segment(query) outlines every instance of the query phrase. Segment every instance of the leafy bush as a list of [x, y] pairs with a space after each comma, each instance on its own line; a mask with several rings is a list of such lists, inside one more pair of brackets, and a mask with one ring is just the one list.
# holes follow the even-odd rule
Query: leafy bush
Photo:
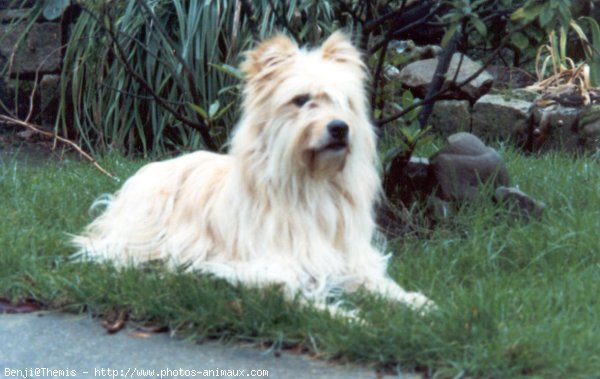
[[501, 0], [493, 2], [479, 0], [366, 2], [355, 0], [334, 1], [296, 0], [281, 2], [270, 0], [234, 1], [134, 0], [126, 2], [48, 0], [36, 3], [30, 18], [38, 18], [42, 13], [48, 20], [73, 13], [68, 42], [65, 46], [61, 85], [60, 110], [55, 132], [77, 140], [87, 150], [94, 152], [118, 151], [143, 155], [204, 148], [218, 150], [223, 147], [237, 118], [240, 76], [236, 68], [242, 52], [250, 47], [253, 42], [279, 31], [289, 34], [300, 43], [316, 44], [330, 32], [340, 27], [352, 32], [365, 54], [372, 72], [373, 89], [371, 99], [375, 124], [396, 139], [392, 147], [403, 146], [401, 154], [408, 155], [426, 134], [415, 132], [415, 108], [419, 116], [419, 127], [425, 130], [428, 108], [439, 93], [423, 101], [417, 99], [409, 106], [402, 90], [386, 77], [386, 68], [401, 63], [392, 51], [392, 40], [411, 39], [418, 43], [441, 43], [443, 47], [453, 40], [458, 50], [483, 59], [484, 64], [512, 61], [515, 65], [528, 64], [532, 67], [539, 47], [544, 44], [550, 31], [561, 29], [558, 34], [566, 41], [578, 35], [592, 67], [592, 80], [598, 80], [600, 73], [599, 49], [600, 29], [593, 18], [574, 19], [580, 13], [566, 0]]
[[89, 150], [141, 151], [145, 153], [205, 147], [214, 150], [224, 142], [235, 117], [235, 112], [227, 112], [236, 101], [238, 78], [230, 74], [222, 63], [232, 63], [249, 44], [248, 28], [236, 17], [235, 1], [205, 2], [160, 0], [147, 4], [140, 2], [116, 2], [106, 5], [101, 1], [87, 4], [73, 26], [65, 54], [61, 93], [60, 123], [64, 131], [69, 131], [71, 121], [81, 140]]
[[[252, 40], [271, 34], [278, 23], [291, 23], [295, 16], [294, 12], [278, 13], [279, 8], [271, 8], [268, 1], [250, 3], [226, 0], [201, 2], [176, 0], [159, 0], [149, 2], [141, 1], [119, 2], [89, 1], [81, 4], [81, 13], [73, 25], [65, 52], [62, 79], [59, 125], [64, 133], [74, 129], [82, 143], [91, 151], [117, 151], [150, 153], [205, 148], [215, 151], [224, 144], [237, 116], [240, 76], [236, 68], [241, 53], [249, 47]], [[295, 5], [309, 13], [320, 22], [312, 25], [315, 30], [328, 21], [328, 4], [319, 6], [317, 2], [305, 1]], [[305, 36], [311, 28], [307, 27], [298, 31]]]
[[[548, 40], [554, 51], [550, 54], [560, 60], [553, 64], [566, 68], [568, 57], [567, 49], [569, 44], [571, 54], [578, 55], [574, 46], [579, 42], [586, 61], [590, 67], [591, 85], [600, 86], [600, 28], [596, 19], [580, 14], [585, 14], [585, 10], [581, 8], [592, 3], [584, 1], [575, 3], [569, 0], [554, 0], [548, 1], [528, 0], [524, 5], [516, 10], [510, 19], [518, 25], [526, 25], [528, 28], [514, 34], [512, 41], [521, 51], [527, 51], [531, 54], [532, 50], [536, 50]], [[587, 36], [592, 35], [591, 41]]]

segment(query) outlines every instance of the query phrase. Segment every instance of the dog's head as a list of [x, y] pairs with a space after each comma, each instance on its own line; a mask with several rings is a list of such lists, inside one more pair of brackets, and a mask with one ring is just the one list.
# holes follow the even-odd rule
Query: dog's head
[[268, 39], [247, 54], [242, 69], [246, 77], [246, 84], [242, 120], [233, 141], [233, 153], [244, 151], [247, 159], [257, 159], [274, 169], [297, 172], [304, 172], [317, 179], [330, 178], [342, 171], [353, 155], [367, 152], [369, 156], [361, 159], [370, 159], [374, 153], [374, 136], [368, 117], [365, 90], [365, 68], [358, 51], [344, 34], [338, 32], [330, 36], [319, 48], [311, 50], [301, 49], [290, 39], [281, 35]]

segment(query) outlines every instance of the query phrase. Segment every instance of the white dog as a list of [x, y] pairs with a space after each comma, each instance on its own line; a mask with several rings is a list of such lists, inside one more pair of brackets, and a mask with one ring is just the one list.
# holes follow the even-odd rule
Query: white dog
[[148, 164], [129, 179], [115, 196], [105, 200], [107, 208], [81, 235], [74, 238], [79, 254], [95, 260], [109, 260], [121, 265], [136, 264], [157, 259], [173, 266], [183, 265], [237, 283], [252, 285], [280, 284], [286, 294], [292, 297], [299, 293], [316, 304], [323, 304], [331, 290], [340, 288], [349, 291], [362, 288], [417, 309], [432, 306], [432, 302], [419, 293], [405, 291], [386, 275], [388, 258], [372, 245], [375, 228], [373, 206], [380, 193], [380, 180], [376, 166], [376, 139], [368, 114], [365, 90], [366, 70], [359, 53], [343, 33], [334, 33], [319, 49], [309, 50], [301, 49], [287, 37], [279, 36], [269, 39], [247, 54], [242, 69], [246, 77], [242, 117], [233, 136], [230, 153], [223, 155], [200, 151], [162, 162]]

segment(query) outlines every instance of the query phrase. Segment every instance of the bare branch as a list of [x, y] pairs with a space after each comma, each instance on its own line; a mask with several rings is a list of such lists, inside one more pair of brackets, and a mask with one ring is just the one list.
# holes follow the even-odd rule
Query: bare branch
[[[422, 109], [419, 116], [419, 121], [421, 129], [425, 128], [428, 119], [433, 109], [434, 101], [430, 101], [431, 97], [441, 90], [446, 79], [446, 75], [450, 66], [451, 61], [457, 46], [459, 39], [462, 38], [462, 25], [458, 25], [453, 36], [443, 50], [438, 59], [437, 65], [431, 82], [429, 85], [425, 99], [427, 102]], [[454, 81], [460, 69], [460, 64], [455, 73]], [[462, 62], [462, 55], [461, 57], [461, 64]]]

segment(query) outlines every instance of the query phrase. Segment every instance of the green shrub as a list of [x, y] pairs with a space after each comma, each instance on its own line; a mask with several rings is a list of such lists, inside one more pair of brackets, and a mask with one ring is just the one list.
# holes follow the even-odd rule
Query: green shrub
[[[265, 1], [251, 3], [225, 0], [204, 2], [175, 0], [158, 0], [153, 2], [136, 1], [107, 3], [103, 1], [85, 2], [82, 12], [73, 25], [65, 53], [61, 84], [61, 104], [58, 124], [64, 133], [74, 129], [79, 140], [90, 151], [142, 152], [145, 156], [151, 152], [163, 153], [175, 150], [218, 149], [224, 145], [238, 115], [238, 103], [241, 75], [236, 69], [243, 51], [249, 48], [253, 40], [272, 34], [277, 23], [291, 22], [294, 13], [279, 14]], [[317, 6], [318, 2], [304, 1], [296, 5], [311, 12], [315, 20], [326, 21], [327, 6]], [[301, 32], [308, 36], [311, 25], [307, 25]]]
[[427, 38], [427, 43], [446, 43], [460, 26], [462, 34], [458, 43], [459, 49], [487, 63], [505, 61], [512, 56], [513, 64], [533, 63], [539, 46], [545, 42], [548, 31], [571, 26], [569, 38], [591, 34], [589, 42], [580, 37], [591, 65], [591, 79], [596, 82], [599, 74], [598, 49], [600, 32], [595, 21], [589, 17], [574, 21], [582, 11], [573, 9], [569, 1], [507, 0], [492, 2], [479, 0], [366, 2], [355, 0], [338, 1], [296, 0], [281, 2], [271, 0], [233, 1], [135, 0], [124, 2], [47, 0], [36, 2], [28, 21], [39, 18], [58, 19], [69, 26], [70, 33], [64, 50], [59, 117], [55, 127], [57, 133], [75, 140], [91, 153], [116, 151], [129, 154], [164, 154], [205, 148], [215, 150], [222, 149], [238, 116], [240, 74], [236, 69], [242, 53], [258, 40], [279, 31], [291, 35], [300, 43], [316, 44], [334, 29], [343, 28], [353, 33], [371, 68], [373, 81], [372, 106], [375, 124], [401, 138], [393, 147], [425, 142], [419, 138], [411, 140], [396, 129], [411, 128], [415, 117], [401, 117], [410, 112], [401, 103], [402, 93], [395, 82], [386, 78], [386, 68], [397, 63], [398, 54], [387, 54], [392, 39]]

